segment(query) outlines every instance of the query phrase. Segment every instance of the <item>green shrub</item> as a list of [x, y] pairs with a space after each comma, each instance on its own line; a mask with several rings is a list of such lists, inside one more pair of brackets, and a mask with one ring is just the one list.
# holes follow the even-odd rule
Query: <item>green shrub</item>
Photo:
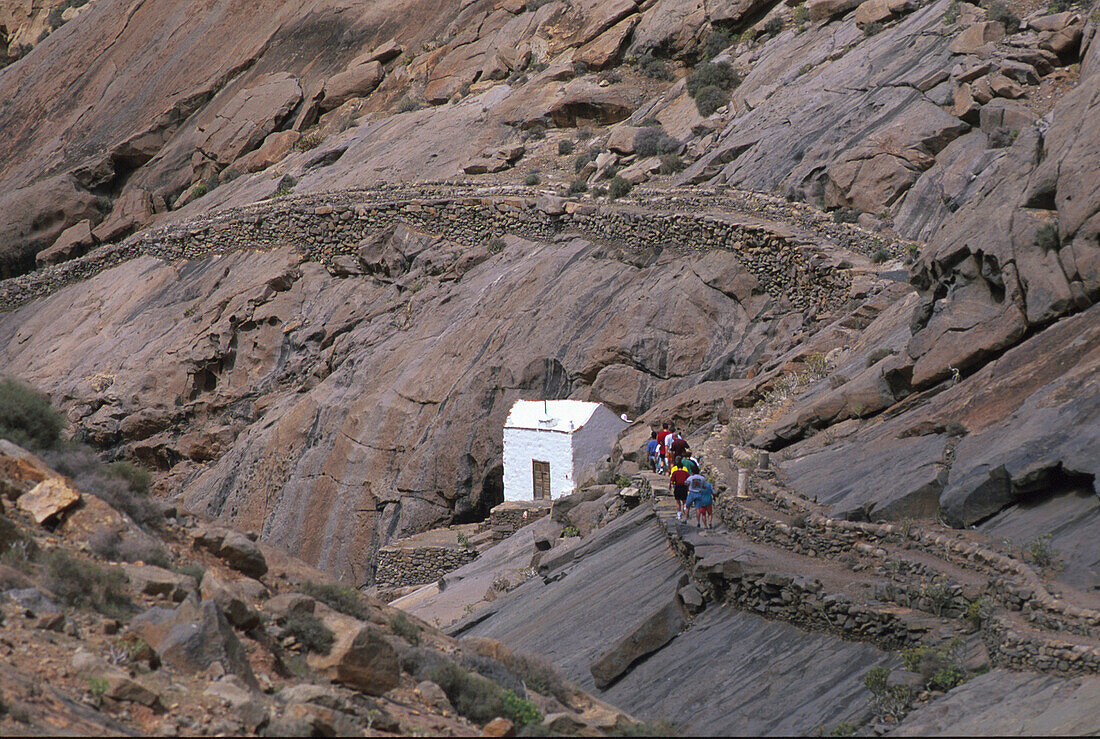
[[944, 615], [954, 605], [954, 593], [950, 583], [943, 581], [939, 581], [930, 584], [924, 587], [922, 593], [923, 597], [928, 601], [931, 612], [938, 617]]
[[56, 446], [64, 425], [64, 417], [50, 405], [48, 398], [28, 387], [10, 378], [0, 379], [0, 438], [5, 438], [18, 445], [35, 450], [52, 448]]
[[133, 614], [135, 608], [128, 595], [128, 579], [120, 569], [112, 567], [101, 567], [93, 563], [75, 557], [63, 550], [57, 549], [46, 554], [44, 558], [47, 571], [47, 586], [63, 604], [74, 607], [90, 607], [109, 617], [124, 619]]
[[887, 682], [890, 672], [888, 668], [881, 666], [877, 666], [870, 669], [864, 679], [864, 686], [871, 692], [875, 694], [884, 692], [887, 688]]
[[404, 97], [397, 103], [397, 112], [404, 113], [414, 111], [420, 108], [420, 104], [415, 100], [408, 97]]
[[946, 24], [953, 25], [957, 22], [961, 11], [959, 0], [952, 0], [944, 13], [943, 19]]
[[558, 143], [558, 155], [568, 155], [572, 153], [575, 145], [572, 140], [565, 139]]
[[459, 714], [477, 723], [485, 723], [498, 716], [508, 718], [520, 726], [538, 723], [542, 718], [536, 707], [530, 702], [520, 698], [511, 690], [503, 690], [495, 683], [479, 675], [472, 674], [450, 661], [434, 667], [427, 678], [441, 687]]
[[959, 666], [951, 664], [936, 671], [927, 681], [927, 687], [932, 690], [947, 691], [955, 687], [965, 681], [965, 674]]
[[781, 33], [784, 27], [784, 23], [782, 18], [778, 16], [774, 16], [765, 23], [764, 28], [763, 27], [764, 32], [772, 36], [776, 36]]
[[395, 634], [401, 637], [414, 646], [420, 645], [420, 627], [415, 624], [404, 613], [398, 613], [390, 622], [391, 628]]
[[716, 86], [707, 86], [699, 90], [695, 97], [695, 101], [699, 114], [705, 117], [711, 115], [728, 102], [728, 94]]
[[634, 152], [640, 157], [647, 157], [662, 154], [674, 153], [679, 150], [682, 145], [680, 141], [668, 135], [660, 125], [643, 127], [634, 135]]
[[983, 599], [979, 598], [968, 603], [964, 616], [965, 620], [969, 622], [973, 628], [978, 629], [989, 616], [989, 607], [987, 602]]
[[610, 181], [608, 185], [608, 196], [613, 200], [624, 196], [629, 193], [632, 188], [631, 183], [621, 177], [616, 175]]
[[835, 210], [831, 213], [834, 222], [841, 223], [856, 223], [860, 214], [859, 210], [855, 208], [849, 208], [843, 207]]
[[746, 44], [752, 44], [755, 39], [755, 33], [752, 28], [746, 28], [739, 37], [739, 43]]
[[871, 254], [871, 261], [876, 264], [882, 264], [890, 259], [890, 254], [885, 248], [879, 247]]
[[541, 184], [541, 180], [540, 176], [536, 173], [532, 172], [524, 178], [524, 184], [527, 186], [536, 186]]
[[369, 619], [369, 612], [360, 595], [354, 588], [337, 584], [324, 584], [311, 582], [306, 583], [302, 590], [306, 594], [322, 602], [337, 611], [364, 621]]
[[661, 156], [661, 161], [659, 169], [659, 174], [664, 175], [669, 175], [677, 173], [683, 170], [685, 166], [681, 158], [675, 154], [665, 154]]
[[503, 690], [502, 695], [502, 702], [505, 714], [518, 726], [541, 723], [542, 719], [541, 713], [533, 703], [518, 696], [511, 690]]
[[575, 179], [570, 184], [567, 190], [567, 195], [573, 196], [584, 192], [588, 189], [586, 184], [583, 180]]
[[669, 81], [673, 77], [666, 64], [663, 60], [657, 58], [648, 53], [643, 53], [637, 57], [636, 63], [640, 74], [650, 78]]
[[1019, 31], [1020, 19], [1004, 1], [1000, 0], [992, 0], [989, 4], [987, 10], [987, 19], [992, 21], [1001, 23], [1007, 34], [1014, 34]]
[[303, 136], [299, 138], [295, 145], [296, 149], [303, 152], [308, 151], [320, 145], [325, 139], [317, 131]]
[[1060, 245], [1059, 229], [1056, 223], [1045, 223], [1036, 230], [1035, 237], [1035, 244], [1044, 251], [1053, 251], [1058, 249]]
[[110, 475], [126, 481], [132, 491], [143, 494], [148, 494], [150, 490], [151, 474], [147, 469], [126, 461], [117, 461], [106, 465], [106, 471]]
[[740, 83], [739, 77], [728, 62], [709, 62], [697, 66], [687, 79], [686, 88], [690, 96], [695, 97], [706, 87], [713, 86], [726, 91], [736, 88]]
[[595, 160], [597, 155], [595, 151], [591, 150], [578, 154], [574, 161], [574, 169], [575, 173], [579, 173], [591, 162]]
[[804, 24], [810, 21], [810, 14], [806, 5], [803, 3], [795, 7], [793, 14], [793, 20], [800, 25]]
[[566, 525], [563, 529], [561, 533], [561, 538], [567, 538], [578, 537], [581, 535], [579, 530], [576, 526], [570, 525]]
[[1051, 544], [1052, 535], [1048, 533], [1037, 537], [1028, 542], [1024, 549], [1024, 556], [1025, 560], [1042, 568], [1047, 568], [1055, 565], [1059, 557], [1059, 553]]
[[725, 32], [721, 30], [714, 30], [708, 37], [704, 49], [704, 58], [708, 60], [718, 55], [731, 45], [733, 42], [732, 38]]
[[335, 635], [317, 616], [307, 613], [292, 612], [287, 615], [283, 626], [284, 632], [294, 637], [305, 651], [325, 655], [329, 653], [335, 640]]
[[876, 21], [866, 24], [862, 29], [865, 36], [869, 37], [877, 34], [883, 30], [883, 24]]

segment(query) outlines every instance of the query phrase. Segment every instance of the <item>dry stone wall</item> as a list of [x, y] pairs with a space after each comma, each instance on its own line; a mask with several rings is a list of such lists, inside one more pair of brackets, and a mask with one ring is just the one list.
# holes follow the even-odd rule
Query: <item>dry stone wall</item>
[[477, 551], [471, 548], [459, 547], [425, 546], [417, 547], [386, 546], [379, 549], [377, 558], [376, 584], [381, 588], [395, 588], [432, 583], [448, 573], [468, 563], [477, 557]]
[[509, 537], [521, 528], [549, 514], [551, 507], [549, 502], [505, 502], [490, 510], [490, 526], [494, 540], [499, 541]]
[[367, 190], [275, 199], [180, 224], [158, 228], [98, 249], [78, 259], [0, 283], [0, 310], [9, 309], [144, 254], [169, 261], [198, 258], [239, 250], [267, 250], [292, 246], [307, 258], [331, 265], [337, 257], [355, 256], [361, 241], [377, 231], [401, 224], [441, 236], [465, 246], [479, 246], [508, 233], [546, 242], [562, 235], [580, 235], [642, 254], [652, 254], [657, 248], [682, 253], [729, 248], [764, 291], [810, 316], [829, 309], [845, 297], [851, 281], [827, 246], [867, 251], [879, 242], [850, 230], [842, 243], [754, 218], [720, 212], [723, 207], [753, 207], [749, 201], [732, 201], [726, 196], [685, 196], [596, 204], [519, 194], [464, 192], [459, 188], [424, 188], [416, 190]]

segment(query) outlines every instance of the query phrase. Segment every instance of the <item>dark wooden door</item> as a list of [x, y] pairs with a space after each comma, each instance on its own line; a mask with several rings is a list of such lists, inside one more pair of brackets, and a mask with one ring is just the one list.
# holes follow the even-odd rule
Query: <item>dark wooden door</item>
[[532, 460], [533, 472], [533, 495], [534, 499], [550, 498], [550, 466], [548, 462]]

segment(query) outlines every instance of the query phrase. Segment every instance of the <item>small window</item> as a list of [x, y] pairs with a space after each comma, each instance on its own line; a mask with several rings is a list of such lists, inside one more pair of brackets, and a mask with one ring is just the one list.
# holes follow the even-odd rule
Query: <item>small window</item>
[[550, 467], [549, 462], [532, 460], [533, 478], [533, 495], [534, 499], [550, 498]]

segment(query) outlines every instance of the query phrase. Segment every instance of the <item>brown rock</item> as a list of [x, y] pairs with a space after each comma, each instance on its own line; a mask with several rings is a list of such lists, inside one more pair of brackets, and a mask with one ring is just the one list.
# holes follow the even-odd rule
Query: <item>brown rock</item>
[[73, 506], [81, 500], [81, 494], [67, 479], [59, 477], [52, 477], [41, 482], [24, 495], [20, 496], [16, 502], [17, 507], [31, 515], [38, 524], [42, 524], [53, 517], [59, 515]]
[[260, 171], [280, 161], [293, 150], [294, 146], [301, 137], [300, 133], [292, 130], [275, 132], [269, 135], [257, 149], [242, 156], [232, 164], [231, 168], [242, 174]]
[[331, 78], [325, 83], [324, 96], [321, 102], [321, 109], [327, 111], [338, 107], [351, 98], [368, 96], [379, 85], [385, 75], [380, 61], [369, 61], [357, 65]]
[[221, 579], [210, 570], [206, 570], [200, 586], [200, 595], [203, 600], [212, 600], [221, 608], [229, 622], [238, 629], [247, 630], [259, 624], [259, 614], [244, 594], [235, 584]]
[[583, 46], [575, 52], [574, 59], [587, 65], [590, 70], [598, 71], [618, 64], [632, 32], [638, 22], [638, 16], [631, 16], [621, 21], [587, 44]]
[[482, 736], [489, 737], [512, 737], [516, 736], [515, 726], [511, 720], [501, 717], [497, 717], [486, 724], [482, 731]]
[[810, 0], [806, 3], [806, 7], [809, 12], [811, 20], [818, 21], [823, 20], [845, 14], [860, 5], [859, 0]]
[[1014, 131], [1017, 135], [1037, 120], [1037, 115], [1021, 103], [1001, 98], [998, 98], [983, 106], [980, 112], [980, 129], [988, 134], [1001, 127]]
[[1041, 16], [1028, 21], [1027, 25], [1032, 29], [1036, 31], [1048, 31], [1055, 32], [1060, 31], [1071, 25], [1079, 21], [1079, 15], [1071, 11], [1064, 12]]
[[397, 686], [400, 675], [400, 667], [397, 653], [382, 631], [376, 627], [326, 609], [322, 619], [335, 635], [335, 642], [328, 655], [311, 653], [308, 658], [309, 666], [329, 679], [372, 695], [380, 695]]
[[296, 77], [290, 73], [281, 72], [267, 75], [251, 86], [239, 92], [217, 111], [216, 117], [198, 126], [196, 148], [219, 164], [228, 165], [245, 153], [257, 147], [293, 109], [302, 98], [302, 90]]
[[947, 48], [954, 54], [973, 54], [988, 44], [999, 42], [1005, 37], [1005, 27], [1000, 23], [995, 21], [983, 21], [972, 25], [961, 33]]
[[39, 267], [58, 263], [81, 256], [90, 247], [95, 243], [91, 228], [91, 221], [85, 219], [63, 231], [56, 241], [47, 249], [37, 254], [36, 261]]
[[6, 439], [0, 439], [0, 494], [12, 501], [32, 489], [38, 484], [56, 474], [36, 456]]
[[971, 124], [977, 123], [979, 115], [979, 107], [972, 95], [970, 85], [963, 83], [956, 90], [954, 94], [954, 101], [951, 114]]
[[593, 14], [587, 25], [576, 37], [575, 42], [579, 45], [584, 45], [595, 39], [632, 14], [636, 13], [638, 9], [635, 0], [613, 0], [609, 2], [596, 4], [593, 10]]
[[234, 531], [228, 531], [215, 553], [231, 567], [250, 577], [258, 578], [265, 574], [268, 568], [265, 557], [257, 545], [241, 533]]
[[1011, 99], [1015, 99], [1023, 96], [1025, 92], [1021, 86], [1007, 77], [999, 73], [993, 73], [988, 79], [990, 87], [996, 96]]
[[616, 153], [623, 155], [629, 155], [634, 153], [634, 143], [636, 135], [641, 129], [637, 127], [623, 124], [615, 127], [612, 131], [607, 142], [607, 148]]
[[136, 187], [130, 187], [123, 194], [114, 204], [114, 208], [104, 221], [91, 232], [95, 240], [102, 243], [112, 242], [149, 223], [152, 219], [154, 213], [151, 194], [146, 190]]
[[121, 566], [126, 574], [134, 590], [139, 593], [152, 596], [163, 596], [178, 602], [183, 600], [188, 594], [195, 591], [197, 585], [193, 577], [176, 573], [151, 565], [123, 564]]
[[356, 60], [361, 63], [366, 63], [374, 61], [384, 64], [398, 57], [404, 50], [405, 47], [392, 38], [380, 44], [363, 56]]

